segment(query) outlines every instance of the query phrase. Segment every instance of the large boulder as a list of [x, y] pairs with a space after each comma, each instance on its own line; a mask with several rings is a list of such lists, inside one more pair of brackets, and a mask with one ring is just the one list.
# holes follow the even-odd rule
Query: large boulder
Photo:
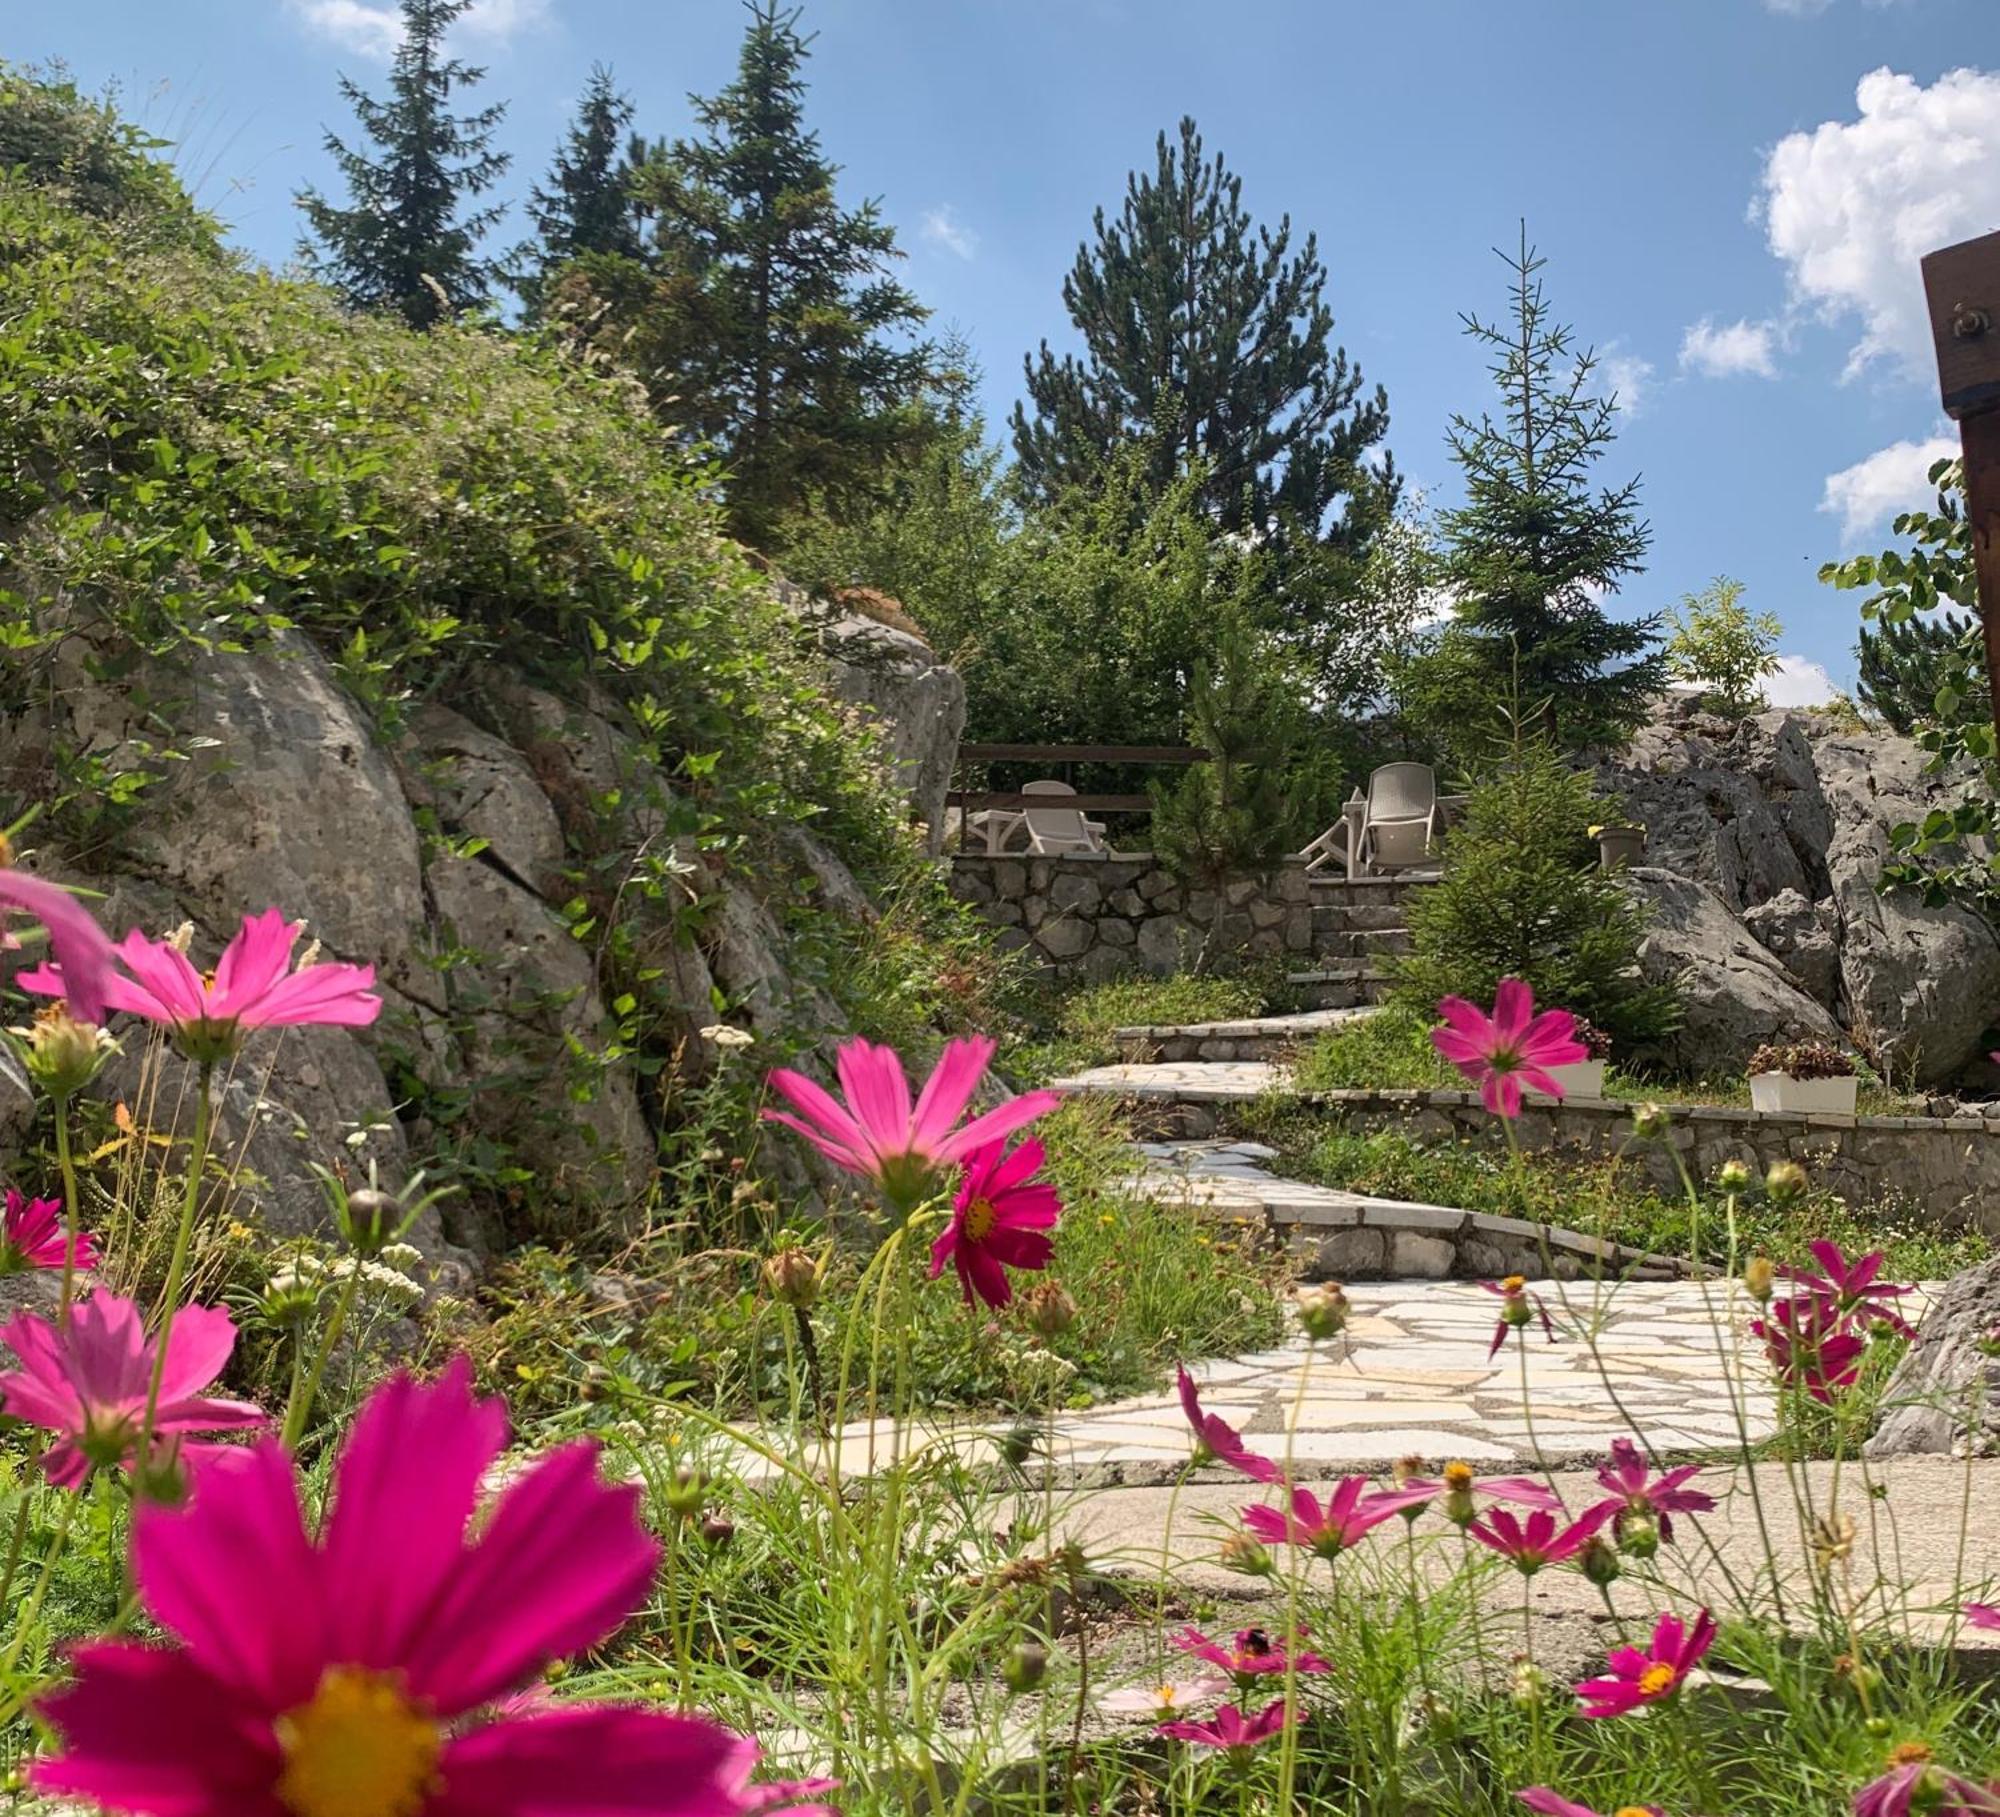
[[1674, 1070], [1705, 1078], [1740, 1076], [1746, 1056], [1761, 1042], [1782, 1039], [1842, 1039], [1830, 1011], [1806, 994], [1777, 957], [1755, 940], [1728, 903], [1710, 886], [1662, 869], [1641, 866], [1626, 875], [1647, 906], [1648, 929], [1640, 951], [1640, 966], [1649, 980], [1673, 986], [1683, 1011], [1681, 1025], [1659, 1044], [1658, 1058]]
[[1886, 1414], [1866, 1446], [1867, 1455], [1877, 1458], [1926, 1453], [1981, 1456], [2000, 1455], [2000, 1358], [1986, 1348], [2000, 1332], [2000, 1257], [1954, 1277], [1934, 1301], [1919, 1328], [1918, 1338], [1892, 1376], [1885, 1397]]

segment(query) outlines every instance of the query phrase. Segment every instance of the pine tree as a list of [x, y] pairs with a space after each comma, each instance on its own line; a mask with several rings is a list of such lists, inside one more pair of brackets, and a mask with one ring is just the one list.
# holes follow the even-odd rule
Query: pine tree
[[835, 510], [866, 492], [881, 465], [922, 433], [921, 395], [932, 374], [932, 349], [909, 334], [928, 314], [888, 272], [898, 252], [893, 231], [873, 199], [844, 210], [834, 196], [838, 172], [804, 122], [806, 38], [798, 31], [799, 12], [769, 0], [752, 0], [737, 80], [712, 99], [692, 98], [701, 135], [677, 142], [650, 160], [635, 184], [640, 201], [654, 215], [660, 278], [637, 319], [616, 326], [676, 418], [719, 446], [728, 463], [727, 501], [733, 529], [752, 543], [768, 542], [784, 514], [811, 493]]
[[1598, 601], [1641, 568], [1651, 533], [1639, 515], [1637, 479], [1615, 488], [1594, 489], [1591, 472], [1615, 438], [1615, 401], [1592, 394], [1595, 357], [1575, 346], [1571, 329], [1552, 322], [1540, 274], [1545, 263], [1528, 243], [1524, 226], [1518, 256], [1501, 255], [1513, 273], [1510, 320], [1490, 324], [1469, 313], [1463, 319], [1468, 333], [1492, 353], [1491, 372], [1504, 400], [1503, 419], [1454, 417], [1448, 443], [1464, 474], [1467, 502], [1445, 515], [1446, 577], [1459, 622], [1472, 641], [1479, 695], [1467, 708], [1489, 710], [1516, 696], [1569, 746], [1616, 741], [1640, 723], [1666, 677], [1655, 617], [1635, 622], [1611, 619]]
[[1398, 490], [1392, 465], [1367, 459], [1388, 431], [1387, 397], [1379, 385], [1370, 394], [1343, 349], [1330, 345], [1334, 319], [1323, 298], [1328, 275], [1311, 234], [1294, 254], [1288, 215], [1273, 229], [1258, 226], [1241, 202], [1241, 182], [1219, 155], [1208, 159], [1193, 119], [1182, 119], [1177, 141], [1159, 134], [1154, 172], [1132, 174], [1118, 219], [1096, 211], [1093, 244], [1081, 245], [1062, 294], [1085, 351], [1057, 359], [1046, 343], [1024, 362], [1031, 409], [1017, 405], [1012, 431], [1023, 478], [1033, 494], [1046, 499], [1091, 479], [1115, 447], [1137, 434], [1158, 431], [1153, 488], [1161, 492], [1190, 464], [1204, 471], [1203, 502], [1222, 529], [1272, 541], [1325, 545], [1359, 561], [1373, 532], [1392, 514]]
[[555, 271], [577, 258], [594, 255], [639, 261], [645, 250], [642, 219], [634, 199], [635, 157], [644, 158], [642, 141], [623, 151], [634, 111], [630, 97], [618, 90], [609, 68], [595, 64], [575, 116], [544, 185], [532, 189], [527, 210], [540, 238], [523, 252], [529, 270], [519, 285], [532, 313]]
[[1912, 617], [1899, 621], [1884, 619], [1873, 627], [1864, 624], [1859, 636], [1859, 700], [1905, 737], [1938, 718], [1936, 702], [1941, 691], [1949, 688], [1957, 699], [1954, 712], [1976, 722], [1991, 720], [1991, 707], [1984, 667], [1981, 634], [1976, 619], [1948, 610], [1939, 617]]
[[377, 101], [344, 76], [339, 85], [377, 156], [353, 148], [330, 132], [325, 141], [347, 184], [351, 204], [342, 208], [310, 188], [297, 197], [311, 228], [300, 255], [354, 307], [398, 313], [412, 327], [425, 328], [487, 301], [497, 267], [477, 255], [480, 241], [504, 210], [498, 205], [466, 210], [466, 202], [490, 190], [508, 166], [508, 155], [491, 150], [491, 139], [506, 109], [501, 103], [467, 115], [448, 109], [453, 92], [475, 86], [486, 73], [445, 55], [443, 39], [471, 0], [402, 0], [403, 36], [391, 68], [388, 99]]

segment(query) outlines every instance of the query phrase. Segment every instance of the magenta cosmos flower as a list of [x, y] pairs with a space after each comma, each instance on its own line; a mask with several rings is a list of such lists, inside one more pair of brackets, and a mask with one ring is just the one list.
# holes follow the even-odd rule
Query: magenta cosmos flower
[[[44, 1270], [60, 1270], [64, 1265], [63, 1203], [53, 1199], [29, 1199], [12, 1187], [5, 1193], [4, 1216], [0, 1216], [0, 1276]], [[87, 1270], [97, 1266], [98, 1256], [93, 1239], [86, 1233], [78, 1233], [74, 1266]]]
[[1855, 1817], [1958, 1817], [2000, 1817], [2000, 1783], [1980, 1784], [1935, 1766], [1929, 1744], [1914, 1742], [1899, 1745], [1891, 1754], [1888, 1772], [1855, 1793], [1851, 1805]]
[[74, 1682], [39, 1705], [63, 1749], [31, 1770], [37, 1790], [119, 1811], [192, 1817], [640, 1817], [744, 1817], [784, 1791], [749, 1786], [750, 1743], [704, 1718], [598, 1704], [504, 1704], [557, 1660], [599, 1643], [646, 1598], [660, 1550], [638, 1521], [639, 1487], [599, 1482], [594, 1445], [585, 1440], [553, 1449], [498, 1496], [487, 1519], [475, 1521], [480, 1482], [507, 1442], [503, 1405], [474, 1401], [463, 1357], [433, 1386], [400, 1375], [370, 1396], [337, 1459], [329, 1512], [316, 1535], [303, 1522], [292, 1459], [275, 1440], [257, 1444], [236, 1467], [210, 1473], [186, 1509], [142, 1508], [135, 1523], [132, 1557], [138, 1593], [170, 1644], [101, 1639], [76, 1650]]
[[[48, 1481], [68, 1489], [82, 1484], [94, 1469], [130, 1466], [136, 1450], [157, 1354], [135, 1301], [100, 1291], [72, 1306], [66, 1327], [25, 1311], [0, 1328], [0, 1343], [17, 1357], [21, 1367], [0, 1374], [0, 1406], [7, 1414], [58, 1435], [41, 1460]], [[262, 1425], [267, 1416], [253, 1404], [207, 1396], [232, 1353], [237, 1330], [226, 1311], [190, 1305], [177, 1310], [170, 1323], [153, 1431], [167, 1457], [190, 1466], [225, 1448], [186, 1442], [186, 1435]]]
[[[368, 1026], [381, 1010], [372, 967], [313, 961], [291, 969], [291, 957], [303, 924], [287, 922], [275, 907], [260, 915], [246, 917], [212, 972], [200, 973], [176, 946], [132, 930], [114, 949], [131, 976], [111, 975], [104, 994], [108, 1006], [166, 1026], [187, 1057], [212, 1064], [234, 1054], [248, 1031], [264, 1027], [310, 1025]], [[44, 966], [19, 978], [21, 988], [44, 995], [74, 997], [67, 974], [58, 966]]]
[[1493, 1338], [1489, 1346], [1489, 1360], [1499, 1352], [1511, 1331], [1523, 1330], [1537, 1319], [1548, 1341], [1553, 1344], [1557, 1339], [1553, 1322], [1542, 1297], [1527, 1290], [1525, 1276], [1514, 1275], [1497, 1282], [1479, 1282], [1480, 1289], [1498, 1297], [1502, 1302]]
[[1524, 1789], [1515, 1794], [1521, 1803], [1546, 1817], [1666, 1817], [1659, 1806], [1622, 1806], [1610, 1813], [1600, 1813], [1590, 1807], [1562, 1797], [1549, 1788], [1537, 1786]]
[[1233, 1705], [1223, 1705], [1206, 1723], [1188, 1720], [1164, 1723], [1156, 1730], [1158, 1734], [1240, 1756], [1282, 1732], [1287, 1726], [1286, 1701], [1280, 1697], [1253, 1716], [1247, 1716]]
[[1200, 1404], [1196, 1383], [1183, 1365], [1178, 1372], [1179, 1401], [1196, 1438], [1193, 1462], [1198, 1466], [1211, 1461], [1223, 1463], [1258, 1482], [1275, 1483], [1282, 1473], [1278, 1464], [1249, 1450], [1238, 1431], [1219, 1416], [1204, 1412]]
[[1309, 1490], [1293, 1489], [1289, 1512], [1263, 1504], [1241, 1510], [1248, 1531], [1266, 1544], [1287, 1544], [1307, 1548], [1330, 1560], [1359, 1541], [1366, 1533], [1409, 1507], [1417, 1506], [1430, 1499], [1430, 1490], [1377, 1490], [1366, 1476], [1351, 1476], [1341, 1479], [1323, 1506]]
[[1808, 1295], [1796, 1295], [1770, 1306], [1768, 1316], [1751, 1322], [1749, 1329], [1765, 1345], [1768, 1361], [1782, 1386], [1803, 1391], [1814, 1400], [1829, 1405], [1858, 1379], [1867, 1346], [1865, 1339], [1843, 1328], [1841, 1318], [1831, 1301]]
[[1535, 1012], [1531, 987], [1515, 978], [1500, 981], [1491, 1015], [1462, 997], [1448, 996], [1437, 1005], [1445, 1024], [1431, 1031], [1434, 1048], [1468, 1079], [1479, 1084], [1487, 1111], [1510, 1119], [1520, 1115], [1523, 1086], [1559, 1099], [1563, 1088], [1548, 1069], [1589, 1060], [1589, 1050], [1576, 1036], [1576, 1018], [1562, 1008]]
[[1829, 1302], [1844, 1321], [1864, 1323], [1879, 1320], [1907, 1339], [1916, 1335], [1894, 1302], [1914, 1291], [1913, 1287], [1882, 1282], [1879, 1278], [1885, 1259], [1883, 1251], [1872, 1251], [1850, 1262], [1836, 1243], [1820, 1238], [1808, 1246], [1822, 1273], [1789, 1267], [1782, 1271], [1788, 1279], [1804, 1288], [1812, 1298]]
[[[63, 991], [80, 1019], [101, 1023], [106, 1013], [109, 989], [115, 978], [112, 944], [77, 898], [53, 883], [12, 867], [10, 842], [0, 833], [0, 911], [15, 910], [39, 922], [47, 932], [50, 952], [68, 983]], [[0, 930], [0, 950], [8, 950], [18, 944]]]
[[1573, 1557], [1610, 1517], [1617, 1504], [1605, 1503], [1588, 1511], [1566, 1528], [1559, 1528], [1557, 1515], [1547, 1510], [1531, 1511], [1525, 1523], [1504, 1509], [1492, 1509], [1484, 1519], [1471, 1522], [1466, 1531], [1481, 1544], [1507, 1558], [1523, 1576], [1531, 1576], [1549, 1564], [1562, 1563]]
[[1476, 1517], [1475, 1495], [1553, 1513], [1563, 1512], [1560, 1498], [1548, 1487], [1521, 1476], [1477, 1478], [1470, 1464], [1455, 1460], [1447, 1463], [1439, 1480], [1431, 1480], [1414, 1473], [1418, 1459], [1397, 1467], [1398, 1488], [1430, 1497], [1444, 1496], [1443, 1516], [1463, 1529]]
[[1711, 1614], [1703, 1609], [1691, 1630], [1672, 1614], [1660, 1615], [1648, 1650], [1624, 1646], [1607, 1654], [1608, 1675], [1585, 1681], [1574, 1688], [1581, 1705], [1580, 1715], [1592, 1718], [1616, 1717], [1673, 1695], [1696, 1664], [1706, 1655], [1714, 1641], [1717, 1626]]
[[938, 1176], [982, 1147], [1016, 1131], [1054, 1107], [1060, 1096], [1047, 1090], [1024, 1093], [960, 1126], [960, 1122], [989, 1065], [997, 1045], [986, 1037], [967, 1037], [949, 1042], [913, 1107], [903, 1063], [893, 1049], [857, 1038], [841, 1046], [835, 1059], [845, 1104], [799, 1072], [780, 1068], [769, 1073], [769, 1084], [791, 1102], [799, 1115], [766, 1108], [761, 1116], [792, 1129], [837, 1166], [873, 1181], [896, 1210], [906, 1213], [938, 1189]]
[[1172, 1644], [1182, 1651], [1232, 1676], [1243, 1690], [1252, 1689], [1259, 1678], [1287, 1673], [1318, 1674], [1332, 1670], [1327, 1660], [1299, 1646], [1304, 1636], [1296, 1636], [1289, 1645], [1281, 1639], [1273, 1640], [1263, 1628], [1253, 1628], [1237, 1632], [1228, 1647], [1191, 1626], [1172, 1637]]
[[1962, 1614], [1968, 1625], [1976, 1629], [2000, 1632], [2000, 1606], [1974, 1602], [1962, 1604]]
[[1060, 1218], [1061, 1202], [1053, 1186], [1034, 1177], [1046, 1158], [1042, 1144], [1030, 1138], [1009, 1151], [997, 1140], [973, 1152], [967, 1159], [951, 1219], [932, 1245], [929, 1274], [935, 1280], [949, 1261], [957, 1268], [965, 1301], [970, 1306], [976, 1297], [995, 1309], [1009, 1304], [1013, 1292], [1006, 1268], [1045, 1269], [1053, 1252], [1049, 1232]]
[[1621, 1533], [1633, 1518], [1654, 1519], [1661, 1539], [1672, 1539], [1671, 1515], [1676, 1512], [1711, 1512], [1716, 1506], [1713, 1496], [1683, 1486], [1701, 1471], [1698, 1465], [1678, 1467], [1653, 1478], [1644, 1454], [1633, 1441], [1622, 1437], [1612, 1443], [1613, 1461], [1596, 1472], [1597, 1480], [1613, 1497], [1602, 1506], [1615, 1511], [1614, 1533]]

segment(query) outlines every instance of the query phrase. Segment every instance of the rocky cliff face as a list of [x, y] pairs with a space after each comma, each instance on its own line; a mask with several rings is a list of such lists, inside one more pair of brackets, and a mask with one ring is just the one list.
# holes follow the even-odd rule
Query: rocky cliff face
[[[753, 885], [670, 834], [674, 792], [638, 755], [608, 703], [563, 700], [496, 666], [412, 715], [399, 742], [385, 745], [311, 644], [287, 635], [269, 653], [209, 655], [188, 675], [104, 663], [82, 635], [61, 645], [55, 714], [0, 713], [0, 775], [34, 800], [61, 750], [113, 754], [143, 739], [187, 754], [144, 799], [144, 811], [97, 848], [48, 845], [36, 861], [53, 876], [104, 891], [103, 924], [159, 932], [192, 921], [198, 951], [212, 955], [246, 912], [277, 903], [332, 957], [376, 965], [387, 1008], [374, 1030], [293, 1030], [253, 1042], [222, 1096], [217, 1152], [241, 1156], [243, 1189], [273, 1229], [310, 1227], [322, 1202], [309, 1163], [376, 1164], [392, 1182], [444, 1133], [490, 1141], [533, 1165], [539, 1193], [614, 1215], [646, 1191], [657, 1146], [656, 1116], [629, 1068], [596, 1064], [615, 1037], [597, 952], [561, 911], [579, 892], [577, 865], [611, 826], [673, 883], [685, 916], [662, 919], [644, 959], [664, 977], [695, 1068], [713, 1061], [697, 1032], [728, 1015], [758, 1035], [827, 1036], [841, 1028], [839, 1008], [796, 976], [772, 901], [811, 899], [848, 918], [874, 912], [840, 857], [804, 828], [774, 829], [780, 873]], [[964, 701], [953, 672], [907, 651], [899, 670], [869, 650], [869, 705], [914, 802], [929, 811], [952, 765]], [[177, 1061], [143, 1081], [140, 1038], [99, 1085], [104, 1096], [166, 1107], [188, 1101]], [[449, 1229], [433, 1213], [417, 1235], [435, 1257], [465, 1261], [500, 1234], [472, 1226], [454, 1203]], [[0, 1072], [0, 1178], [32, 1125], [33, 1106]], [[832, 689], [839, 687], [844, 636], [827, 627]], [[615, 793], [624, 807], [608, 822], [602, 805]]]
[[1894, 824], [1920, 818], [1952, 795], [1949, 786], [1923, 773], [1927, 755], [1905, 738], [1846, 730], [1808, 713], [1772, 712], [1734, 723], [1681, 708], [1641, 732], [1598, 779], [1648, 831], [1647, 863], [1632, 875], [1655, 913], [1642, 961], [1650, 975], [1680, 980], [1687, 1019], [1662, 1058], [1695, 1074], [1733, 1075], [1760, 1041], [1802, 1037], [1841, 1038], [1869, 1050], [1918, 1083], [1944, 1082], [1981, 1059], [2000, 1009], [2000, 941], [1984, 918], [1962, 907], [1927, 908], [1906, 892], [1882, 894], [1876, 886]]

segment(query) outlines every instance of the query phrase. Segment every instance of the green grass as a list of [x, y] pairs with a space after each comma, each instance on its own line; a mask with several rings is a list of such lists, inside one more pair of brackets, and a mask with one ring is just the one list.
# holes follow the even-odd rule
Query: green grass
[[[1336, 1127], [1309, 1113], [1278, 1114], [1261, 1133], [1282, 1151], [1273, 1170], [1313, 1184], [1544, 1222], [1605, 1237], [1632, 1247], [1721, 1266], [1729, 1262], [1729, 1234], [1721, 1197], [1706, 1194], [1697, 1211], [1681, 1193], [1662, 1193], [1617, 1159], [1581, 1160], [1528, 1153], [1516, 1165], [1505, 1153], [1472, 1144], [1426, 1145], [1395, 1131], [1362, 1132]], [[1737, 1209], [1738, 1258], [1761, 1252], [1782, 1263], [1807, 1260], [1807, 1243], [1827, 1236], [1851, 1252], [1884, 1249], [1889, 1274], [1900, 1280], [1941, 1278], [1986, 1258], [1991, 1245], [1976, 1233], [1939, 1231], [1917, 1204], [1895, 1198], [1857, 1209], [1822, 1191], [1781, 1207], [1757, 1192], [1740, 1199]]]
[[1016, 1075], [1035, 1082], [1116, 1060], [1119, 1054], [1112, 1036], [1118, 1028], [1135, 1026], [1170, 1026], [1258, 1017], [1288, 1006], [1282, 969], [1255, 969], [1218, 974], [1158, 976], [1137, 974], [1096, 984], [1028, 994], [1016, 1010], [1027, 1032], [1008, 1049], [1005, 1063]]
[[[1430, 1019], [1393, 1003], [1370, 1017], [1338, 1027], [1317, 1038], [1300, 1057], [1294, 1079], [1298, 1090], [1466, 1088], [1466, 1080], [1439, 1056], [1430, 1042]], [[1614, 1061], [1607, 1071], [1604, 1096], [1625, 1102], [1748, 1108], [1751, 1099], [1746, 1079], [1694, 1080], [1670, 1077]], [[1899, 1092], [1864, 1070], [1858, 1102], [1858, 1114], [1905, 1115], [1922, 1113], [1923, 1097]]]

